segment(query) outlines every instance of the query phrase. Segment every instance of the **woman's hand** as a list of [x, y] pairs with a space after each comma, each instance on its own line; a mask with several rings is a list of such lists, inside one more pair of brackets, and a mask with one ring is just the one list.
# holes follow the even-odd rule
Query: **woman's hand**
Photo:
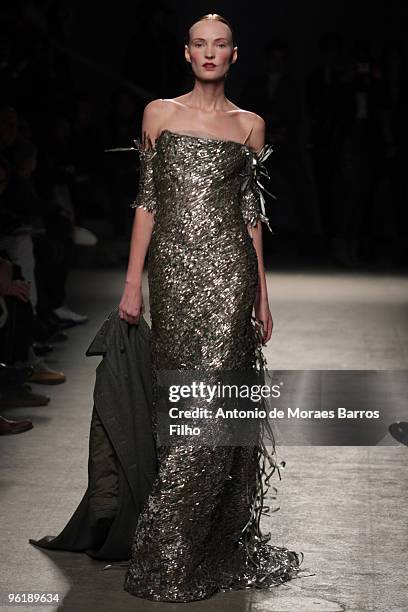
[[257, 298], [254, 305], [255, 317], [262, 322], [263, 328], [262, 343], [265, 344], [268, 342], [271, 337], [273, 328], [273, 322], [272, 317], [269, 306], [268, 300], [265, 298]]
[[125, 287], [119, 307], [119, 315], [121, 319], [125, 320], [130, 324], [137, 324], [139, 320], [140, 315], [144, 313], [144, 305], [141, 284], [134, 284], [127, 281]]

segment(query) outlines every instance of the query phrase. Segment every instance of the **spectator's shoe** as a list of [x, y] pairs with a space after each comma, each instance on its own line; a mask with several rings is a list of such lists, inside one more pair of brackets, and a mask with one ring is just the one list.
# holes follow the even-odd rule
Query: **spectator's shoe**
[[83, 315], [73, 312], [68, 306], [64, 305], [52, 311], [60, 320], [65, 321], [70, 321], [77, 324], [85, 323], [90, 318], [86, 315]]
[[56, 327], [61, 331], [68, 329], [77, 325], [77, 323], [70, 319], [63, 319], [59, 317], [53, 312], [52, 312], [50, 316], [50, 321], [51, 321], [58, 326]]
[[37, 356], [41, 357], [47, 354], [53, 350], [53, 346], [52, 346], [48, 344], [36, 342], [33, 342], [32, 346], [34, 352]]
[[33, 428], [32, 422], [28, 419], [23, 419], [18, 421], [10, 420], [0, 416], [0, 435], [7, 435], [16, 434], [24, 432]]
[[63, 372], [56, 371], [48, 367], [48, 366], [43, 359], [39, 359], [34, 365], [34, 370], [33, 374], [29, 377], [28, 382], [31, 383], [51, 385], [56, 385], [64, 383], [66, 381], [66, 377]]
[[6, 387], [1, 389], [0, 402], [0, 409], [5, 409], [19, 407], [33, 407], [44, 406], [48, 404], [50, 400], [49, 396], [34, 393], [22, 386], [18, 386], [14, 387]]
[[73, 240], [75, 244], [80, 246], [91, 247], [95, 246], [98, 242], [98, 238], [94, 233], [87, 229], [83, 227], [75, 226], [73, 234]]

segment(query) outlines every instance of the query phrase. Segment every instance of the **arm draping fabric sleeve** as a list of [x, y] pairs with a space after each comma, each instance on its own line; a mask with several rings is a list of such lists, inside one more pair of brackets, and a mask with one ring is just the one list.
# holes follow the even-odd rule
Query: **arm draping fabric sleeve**
[[144, 132], [142, 141], [140, 138], [133, 140], [134, 146], [130, 147], [122, 148], [105, 149], [105, 152], [120, 152], [137, 151], [139, 155], [139, 182], [137, 195], [135, 201], [129, 206], [135, 208], [140, 207], [154, 214], [156, 211], [157, 197], [154, 178], [153, 160], [157, 152], [156, 148], [152, 143], [150, 136]]
[[157, 152], [149, 136], [144, 133], [143, 140], [138, 139], [134, 140], [135, 148], [139, 153], [140, 166], [139, 175], [139, 183], [137, 195], [135, 200], [130, 206], [133, 208], [142, 208], [155, 215], [157, 207], [157, 196], [154, 175], [154, 158]]
[[134, 141], [135, 148], [139, 153], [139, 185], [135, 201], [131, 204], [131, 208], [143, 208], [149, 212], [155, 214], [157, 207], [157, 198], [156, 187], [154, 179], [154, 175], [153, 160], [157, 152], [149, 136], [144, 133], [142, 142], [139, 138]]
[[247, 161], [241, 185], [241, 191], [240, 195], [241, 209], [245, 223], [250, 223], [253, 227], [260, 221], [264, 222], [272, 234], [274, 233], [269, 224], [269, 220], [266, 216], [265, 211], [265, 199], [263, 191], [275, 199], [277, 198], [265, 188], [261, 181], [262, 177], [269, 181], [270, 179], [267, 168], [263, 165], [266, 160], [273, 151], [273, 145], [265, 145], [259, 153], [253, 152], [247, 148]]

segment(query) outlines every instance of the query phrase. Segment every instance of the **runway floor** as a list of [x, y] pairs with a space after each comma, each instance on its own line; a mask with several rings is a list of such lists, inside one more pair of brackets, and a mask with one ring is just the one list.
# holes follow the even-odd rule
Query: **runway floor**
[[[2, 469], [1, 474], [1, 604], [6, 605], [8, 593], [22, 591], [59, 593], [60, 603], [46, 606], [13, 606], [8, 609], [116, 612], [170, 610], [253, 612], [282, 612], [399, 611], [408, 610], [406, 571], [408, 564], [407, 528], [408, 448], [400, 445], [364, 446], [281, 446], [277, 455], [287, 463], [278, 486], [279, 511], [263, 524], [264, 530], [272, 532], [272, 543], [304, 552], [303, 577], [269, 591], [248, 590], [219, 594], [208, 600], [186, 604], [155, 603], [136, 598], [123, 591], [124, 570], [101, 571], [104, 564], [81, 554], [45, 551], [29, 545], [28, 539], [59, 533], [73, 513], [86, 488], [89, 429], [95, 369], [101, 358], [84, 356], [85, 351], [105, 318], [120, 299], [124, 278], [123, 270], [72, 270], [69, 281], [69, 304], [75, 311], [88, 313], [91, 321], [68, 331], [70, 338], [66, 344], [57, 344], [47, 364], [66, 373], [67, 383], [56, 387], [35, 386], [35, 391], [48, 393], [52, 399], [47, 407], [10, 410], [2, 414], [9, 418], [31, 418], [35, 426], [29, 433], [1, 438]], [[270, 303], [275, 325], [272, 338], [265, 351], [270, 369], [344, 369], [403, 370], [408, 368], [408, 278], [387, 274], [309, 270], [267, 273]], [[145, 276], [145, 303], [148, 298]]]

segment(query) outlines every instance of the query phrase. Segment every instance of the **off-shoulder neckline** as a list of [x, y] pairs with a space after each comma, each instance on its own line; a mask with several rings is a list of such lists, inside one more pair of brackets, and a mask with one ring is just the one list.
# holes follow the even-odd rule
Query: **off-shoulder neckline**
[[196, 140], [213, 142], [217, 142], [233, 144], [239, 147], [243, 147], [244, 148], [254, 155], [260, 155], [255, 150], [245, 143], [241, 143], [237, 141], [219, 138], [201, 137], [190, 134], [172, 131], [168, 129], [163, 129], [159, 135], [156, 139], [156, 143], [160, 140], [163, 134], [167, 133], [173, 136], [180, 137], [184, 137]]

